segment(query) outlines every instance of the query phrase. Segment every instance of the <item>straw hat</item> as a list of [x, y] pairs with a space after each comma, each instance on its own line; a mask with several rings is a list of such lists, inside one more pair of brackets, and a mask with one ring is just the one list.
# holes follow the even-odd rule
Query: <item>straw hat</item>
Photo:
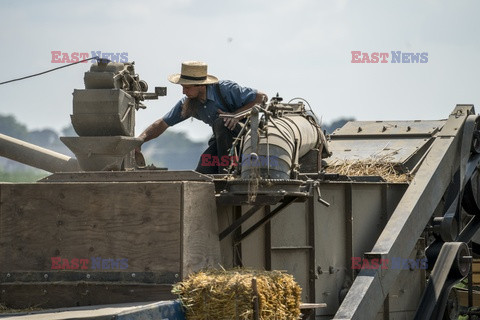
[[172, 83], [184, 85], [193, 85], [212, 84], [218, 82], [218, 78], [207, 74], [207, 64], [203, 62], [195, 61], [187, 61], [182, 63], [181, 72], [180, 74], [174, 74], [169, 76], [168, 79]]

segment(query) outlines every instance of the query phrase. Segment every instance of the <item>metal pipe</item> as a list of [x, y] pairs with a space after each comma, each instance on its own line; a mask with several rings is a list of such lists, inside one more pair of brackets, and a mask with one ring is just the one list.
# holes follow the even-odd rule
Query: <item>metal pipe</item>
[[0, 134], [0, 156], [34, 167], [50, 172], [67, 172], [80, 171], [80, 168], [77, 159], [38, 146], [6, 135]]
[[[242, 155], [242, 179], [249, 179], [252, 171], [258, 171], [262, 178], [283, 179], [290, 179], [291, 171], [296, 159], [295, 140], [298, 140], [298, 159], [319, 144], [319, 133], [318, 128], [302, 115], [298, 114], [293, 114], [276, 118], [270, 117], [263, 130], [268, 132], [268, 140], [265, 134], [259, 135], [257, 143], [255, 132], [250, 131], [247, 135], [244, 145]], [[255, 154], [255, 159], [252, 159], [251, 154]]]

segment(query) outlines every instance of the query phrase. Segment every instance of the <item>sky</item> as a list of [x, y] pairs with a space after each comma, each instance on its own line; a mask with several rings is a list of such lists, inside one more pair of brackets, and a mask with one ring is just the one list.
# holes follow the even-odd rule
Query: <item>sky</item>
[[[67, 63], [52, 63], [52, 50], [66, 53], [99, 51], [117, 53], [127, 53], [129, 62], [134, 61], [136, 71], [152, 90], [155, 86], [167, 86], [167, 96], [146, 103], [147, 109], [137, 111], [136, 135], [169, 111], [182, 96], [181, 86], [169, 83], [166, 77], [180, 71], [181, 61], [196, 60], [207, 62], [210, 74], [262, 91], [271, 97], [278, 93], [286, 101], [299, 97], [307, 100], [318, 117], [326, 124], [341, 118], [353, 117], [358, 120], [430, 120], [446, 119], [456, 104], [480, 104], [480, 90], [478, 78], [480, 72], [480, 2], [473, 0], [444, 1], [428, 0], [380, 1], [316, 0], [216, 1], [212, 0], [108, 1], [42, 1], [0, 0], [0, 40], [1, 82], [62, 66]], [[0, 115], [13, 115], [31, 130], [49, 128], [59, 131], [70, 123], [73, 89], [84, 89], [83, 74], [91, 67], [89, 63], [76, 65], [36, 77], [0, 86]], [[205, 141], [211, 134], [211, 128], [202, 122], [186, 120], [168, 130], [185, 131], [192, 140]], [[428, 59], [423, 63], [392, 63], [392, 51], [404, 54], [422, 54]], [[370, 59], [374, 53], [390, 53], [386, 63], [366, 63], [365, 54]], [[365, 63], [352, 63], [352, 51], [361, 51], [359, 59]]]

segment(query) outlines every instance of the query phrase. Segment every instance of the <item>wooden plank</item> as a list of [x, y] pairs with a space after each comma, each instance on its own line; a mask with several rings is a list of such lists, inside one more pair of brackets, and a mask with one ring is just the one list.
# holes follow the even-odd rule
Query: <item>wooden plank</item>
[[217, 212], [214, 187], [213, 183], [189, 182], [183, 185], [183, 216], [182, 224], [183, 228], [182, 232], [183, 236], [182, 245], [182, 278], [191, 273], [206, 267], [218, 267], [221, 262], [220, 251], [220, 243], [218, 237], [218, 225]]
[[[458, 298], [458, 303], [460, 306], [464, 306], [467, 307], [468, 305], [468, 291], [466, 290], [456, 290]], [[473, 296], [472, 294], [473, 300], [473, 306], [475, 307], [479, 307], [480, 305], [480, 292], [476, 291], [473, 291]]]
[[472, 272], [475, 273], [480, 273], [480, 259], [474, 259], [472, 265]]
[[324, 303], [301, 303], [300, 305], [300, 309], [302, 313], [302, 319], [308, 319], [315, 318], [314, 313], [315, 315], [315, 310], [321, 308], [326, 308], [328, 304]]
[[55, 320], [78, 319], [102, 320], [121, 319], [137, 320], [148, 318], [154, 318], [163, 319], [162, 315], [169, 314], [168, 320], [184, 320], [185, 316], [179, 301], [169, 300], [170, 301], [153, 302], [142, 302], [119, 304], [100, 305], [92, 306], [67, 308], [51, 309], [43, 311], [32, 311], [7, 315], [5, 314], [0, 314], [0, 319], [27, 320]]
[[204, 175], [192, 170], [177, 171], [155, 170], [139, 170], [135, 171], [116, 171], [94, 172], [71, 172], [55, 173], [40, 180], [40, 182], [133, 182], [156, 181], [210, 181], [214, 180], [210, 176]]
[[161, 285], [127, 284], [123, 283], [113, 284], [98, 284], [84, 283], [64, 284], [58, 283], [52, 283], [32, 284], [28, 283], [14, 284], [0, 284], [0, 302], [8, 308], [21, 309], [32, 307], [41, 308], [56, 308], [60, 306], [83, 306], [101, 304], [126, 303], [148, 301], [170, 300], [176, 298], [171, 292], [171, 285]]
[[326, 308], [327, 306], [327, 304], [325, 303], [301, 303], [300, 305], [300, 309], [311, 309], [322, 308]]
[[98, 320], [134, 320], [157, 319], [180, 320], [185, 320], [185, 314], [179, 301], [169, 300], [171, 301], [130, 303], [122, 304], [101, 305], [95, 306], [55, 309], [19, 314], [4, 315], [0, 314], [0, 319], [25, 320], [69, 320], [73, 319]]
[[134, 320], [157, 319], [180, 320], [185, 320], [185, 315], [180, 301], [170, 300], [169, 301], [151, 302], [142, 302], [119, 304], [99, 305], [93, 306], [53, 309], [42, 311], [37, 311], [25, 313], [19, 313], [8, 315], [0, 314], [0, 319], [25, 320], [65, 320], [69, 319], [110, 320], [114, 319], [119, 320]]
[[181, 182], [164, 182], [154, 183], [145, 182], [141, 183], [48, 183], [26, 184], [3, 184], [0, 203], [0, 272], [43, 271], [51, 271], [52, 265], [51, 257], [60, 257], [70, 260], [76, 258], [128, 259], [128, 268], [120, 271], [141, 272], [180, 272], [180, 224]]
[[473, 273], [472, 275], [473, 285], [479, 285], [480, 283], [480, 273]]
[[140, 320], [153, 319], [176, 320], [185, 320], [186, 318], [183, 306], [181, 302], [179, 300], [175, 301], [166, 301], [158, 302], [154, 304], [145, 306], [137, 309], [124, 311], [114, 318], [116, 320]]

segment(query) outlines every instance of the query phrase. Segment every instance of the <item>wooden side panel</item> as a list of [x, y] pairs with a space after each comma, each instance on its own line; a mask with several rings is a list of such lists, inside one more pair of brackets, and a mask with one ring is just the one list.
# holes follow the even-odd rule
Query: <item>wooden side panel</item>
[[221, 260], [220, 255], [220, 244], [218, 236], [218, 232], [217, 212], [214, 187], [214, 183], [190, 182], [185, 182], [183, 193], [183, 233], [182, 254], [183, 258], [182, 277], [184, 277], [191, 273], [207, 267], [218, 267]]
[[[128, 267], [118, 271], [131, 272], [180, 273], [180, 231], [181, 182], [159, 183], [47, 183], [25, 184], [2, 184], [0, 201], [0, 272], [45, 271], [52, 271], [52, 256], [70, 260], [76, 258], [127, 259]], [[112, 272], [111, 267], [106, 270], [94, 270]]]

